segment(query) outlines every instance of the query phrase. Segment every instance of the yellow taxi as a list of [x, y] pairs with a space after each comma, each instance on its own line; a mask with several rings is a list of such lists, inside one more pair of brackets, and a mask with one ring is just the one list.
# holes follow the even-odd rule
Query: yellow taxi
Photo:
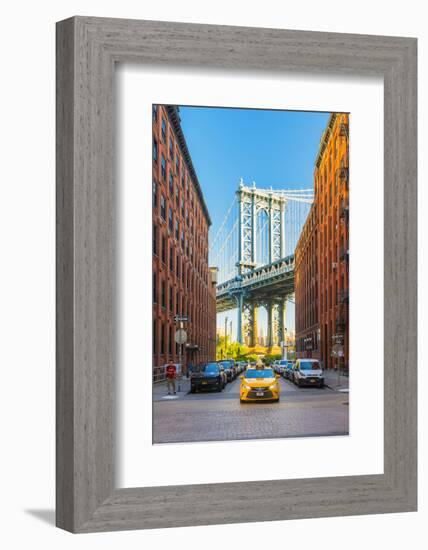
[[267, 401], [274, 401], [278, 402], [280, 399], [280, 390], [279, 375], [275, 374], [272, 368], [255, 367], [247, 369], [244, 375], [240, 376], [241, 381], [240, 388], [240, 402]]

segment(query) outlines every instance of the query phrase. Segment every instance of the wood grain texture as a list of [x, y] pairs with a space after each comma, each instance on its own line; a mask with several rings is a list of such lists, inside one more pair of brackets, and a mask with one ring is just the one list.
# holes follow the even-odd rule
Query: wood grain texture
[[[360, 514], [411, 511], [416, 509], [417, 474], [416, 423], [416, 298], [416, 175], [416, 40], [408, 38], [356, 35], [144, 21], [76, 17], [57, 24], [57, 526], [75, 532], [149, 528]], [[114, 409], [115, 383], [115, 213], [113, 103], [114, 62], [198, 67], [204, 70], [330, 72], [341, 74], [382, 75], [385, 83], [385, 175], [384, 296], [385, 377], [384, 474], [347, 477], [122, 489], [114, 488], [115, 432]]]

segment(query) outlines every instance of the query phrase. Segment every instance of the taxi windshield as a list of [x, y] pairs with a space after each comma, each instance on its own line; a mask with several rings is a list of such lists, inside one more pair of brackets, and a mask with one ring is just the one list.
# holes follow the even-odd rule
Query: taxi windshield
[[250, 369], [252, 370], [247, 370], [245, 374], [245, 378], [249, 379], [250, 378], [274, 378], [275, 376], [272, 370], [270, 369]]

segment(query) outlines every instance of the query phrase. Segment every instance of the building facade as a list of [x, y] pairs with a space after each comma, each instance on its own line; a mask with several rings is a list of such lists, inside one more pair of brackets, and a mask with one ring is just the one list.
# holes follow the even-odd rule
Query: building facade
[[[208, 269], [208, 233], [211, 222], [198, 179], [193, 166], [180, 123], [179, 109], [175, 106], [153, 105], [152, 122], [153, 133], [152, 174], [152, 216], [153, 220], [152, 239], [152, 294], [153, 298], [152, 339], [153, 368], [160, 367], [171, 361], [178, 364], [182, 352], [181, 361], [185, 366], [190, 362], [195, 365], [215, 358], [216, 336], [216, 316], [215, 271]], [[174, 316], [188, 317], [182, 324], [187, 333], [187, 341], [181, 348], [175, 341], [175, 332], [180, 327]]]
[[298, 357], [309, 357], [320, 358], [319, 304], [318, 297], [319, 288], [318, 267], [318, 239], [317, 206], [315, 200], [312, 205], [295, 250], [295, 319], [296, 341], [296, 350]]
[[[314, 179], [314, 202], [296, 249], [296, 345], [299, 356], [307, 356], [312, 346], [314, 356], [318, 357], [326, 368], [337, 368], [349, 369], [349, 233], [349, 115], [340, 113], [332, 113], [321, 141], [315, 164]], [[313, 277], [315, 263], [316, 291], [312, 289]], [[313, 345], [308, 338], [308, 333], [317, 332], [317, 339], [312, 335]], [[317, 243], [313, 246], [313, 238]], [[316, 311], [314, 319], [312, 311]]]

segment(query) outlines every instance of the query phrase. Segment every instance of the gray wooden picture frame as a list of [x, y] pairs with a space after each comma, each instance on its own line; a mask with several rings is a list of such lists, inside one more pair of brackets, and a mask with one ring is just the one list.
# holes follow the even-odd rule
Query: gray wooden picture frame
[[[85, 532], [292, 519], [300, 518], [413, 511], [417, 508], [417, 292], [417, 43], [415, 38], [390, 37], [99, 18], [75, 17], [57, 23], [57, 367], [56, 525], [71, 532]], [[114, 484], [115, 454], [115, 194], [114, 171], [114, 71], [116, 62], [221, 68], [252, 71], [334, 72], [338, 74], [381, 75], [384, 83], [384, 474], [378, 475], [118, 489]], [[364, 369], [377, 368], [368, 361]]]

